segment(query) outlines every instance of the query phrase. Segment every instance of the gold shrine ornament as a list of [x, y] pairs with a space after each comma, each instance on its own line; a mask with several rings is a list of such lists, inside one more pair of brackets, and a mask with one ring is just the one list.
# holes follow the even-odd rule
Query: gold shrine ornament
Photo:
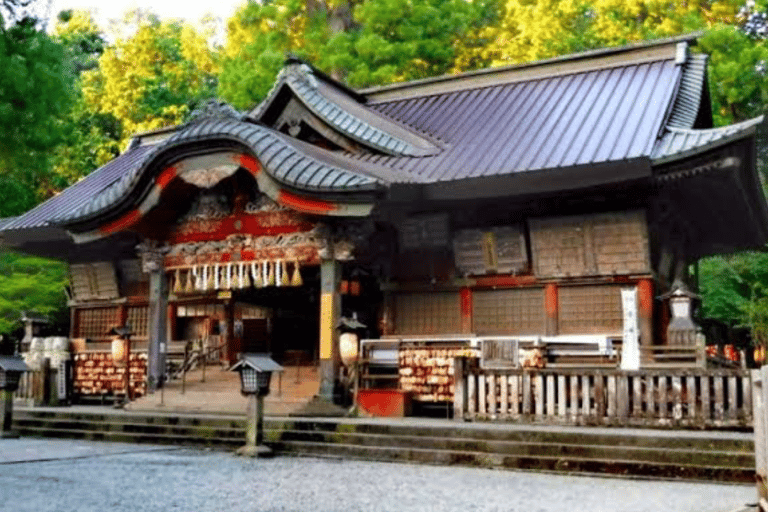
[[297, 259], [294, 263], [294, 270], [293, 275], [291, 279], [291, 286], [302, 286], [303, 282], [300, 271], [300, 265]]

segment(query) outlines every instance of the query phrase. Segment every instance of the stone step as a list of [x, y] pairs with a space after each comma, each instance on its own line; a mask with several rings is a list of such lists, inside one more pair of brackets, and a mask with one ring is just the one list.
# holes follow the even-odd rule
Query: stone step
[[492, 453], [502, 455], [573, 457], [589, 459], [623, 459], [636, 461], [678, 464], [720, 465], [732, 467], [749, 467], [754, 465], [754, 456], [751, 452], [711, 450], [696, 448], [671, 448], [667, 446], [648, 447], [605, 445], [597, 444], [590, 438], [576, 444], [547, 441], [524, 441], [508, 440], [500, 441], [453, 437], [436, 437], [424, 435], [392, 435], [349, 433], [342, 432], [326, 433], [309, 432], [300, 430], [272, 430], [280, 434], [275, 442], [311, 442], [323, 444], [340, 444], [373, 447], [388, 447], [405, 449], [414, 448], [448, 451]]
[[556, 456], [531, 456], [509, 455], [495, 453], [428, 449], [361, 446], [356, 444], [322, 443], [295, 441], [274, 443], [273, 448], [277, 453], [321, 457], [348, 459], [419, 463], [441, 465], [460, 465], [498, 469], [507, 469], [621, 476], [749, 483], [754, 482], [754, 467], [735, 467], [711, 465], [679, 464], [625, 460], [614, 458], [598, 459]]
[[[518, 425], [436, 422], [311, 418], [266, 418], [265, 423], [265, 442], [283, 454], [436, 464], [457, 464], [499, 468], [743, 482], [754, 482], [754, 464], [753, 443], [750, 435], [712, 432], [661, 432], [648, 430], [540, 428]], [[16, 412], [13, 425], [22, 435], [145, 443], [191, 445], [230, 449], [243, 445], [245, 417], [228, 415], [142, 414], [137, 413], [23, 409]]]

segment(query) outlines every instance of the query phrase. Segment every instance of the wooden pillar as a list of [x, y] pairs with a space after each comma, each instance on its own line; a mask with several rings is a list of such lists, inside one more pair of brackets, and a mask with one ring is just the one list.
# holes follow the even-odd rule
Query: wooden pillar
[[320, 266], [321, 289], [320, 306], [320, 331], [319, 335], [320, 349], [320, 384], [319, 395], [322, 400], [333, 401], [334, 390], [339, 367], [338, 334], [337, 326], [340, 318], [341, 308], [341, 300], [339, 292], [339, 284], [341, 273], [340, 264], [334, 260], [323, 260]]
[[171, 342], [176, 336], [178, 307], [176, 303], [169, 303], [167, 310], [167, 334], [166, 341]]
[[546, 336], [554, 336], [558, 334], [559, 301], [558, 292], [558, 287], [556, 283], [547, 283], [545, 286], [545, 300], [546, 322]]
[[223, 333], [225, 341], [225, 351], [227, 363], [231, 366], [236, 362], [237, 353], [236, 353], [237, 349], [235, 345], [234, 328], [234, 304], [232, 300], [226, 300], [224, 304], [224, 312], [225, 330]]
[[149, 328], [148, 339], [147, 390], [151, 394], [163, 385], [165, 375], [167, 344], [167, 326], [168, 282], [164, 269], [164, 253], [152, 242], [143, 242], [138, 248], [142, 261], [142, 271], [149, 274], [149, 305], [148, 318]]
[[472, 333], [473, 298], [471, 288], [465, 287], [460, 290], [461, 312], [461, 332], [465, 334]]
[[651, 346], [653, 343], [653, 326], [654, 284], [651, 278], [639, 279], [637, 286], [638, 300], [639, 341], [641, 346]]

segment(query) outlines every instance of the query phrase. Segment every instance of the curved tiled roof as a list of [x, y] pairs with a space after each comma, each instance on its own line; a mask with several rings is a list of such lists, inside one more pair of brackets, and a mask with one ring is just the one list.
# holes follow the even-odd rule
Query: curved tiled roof
[[252, 151], [267, 173], [279, 182], [297, 189], [312, 192], [343, 192], [372, 191], [379, 188], [384, 180], [367, 174], [362, 165], [353, 161], [343, 166], [332, 158], [263, 126], [234, 119], [201, 119], [186, 126], [164, 141], [156, 146], [131, 168], [111, 184], [97, 193], [87, 202], [56, 217], [53, 222], [65, 224], [76, 222], [96, 215], [114, 206], [134, 188], [145, 171], [160, 154], [179, 146], [206, 140], [224, 139], [241, 143]]
[[311, 67], [304, 63], [289, 62], [282, 70], [267, 98], [250, 114], [258, 118], [263, 115], [273, 101], [283, 85], [287, 85], [307, 108], [334, 130], [363, 145], [388, 155], [409, 157], [433, 155], [439, 152], [440, 148], [426, 139], [371, 110], [366, 108], [343, 91], [339, 91], [316, 77]]
[[703, 93], [707, 78], [707, 55], [695, 54], [688, 57], [683, 67], [683, 72], [674, 105], [666, 124], [667, 128], [692, 128], [699, 114]]

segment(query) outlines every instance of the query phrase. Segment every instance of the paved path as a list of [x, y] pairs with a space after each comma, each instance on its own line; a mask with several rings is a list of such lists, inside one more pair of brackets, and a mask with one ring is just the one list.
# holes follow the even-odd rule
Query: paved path
[[691, 483], [568, 476], [465, 468], [291, 458], [260, 460], [238, 458], [228, 453], [134, 445], [57, 440], [20, 439], [0, 441], [0, 509], [17, 512], [188, 511], [265, 511], [484, 511], [657, 512], [727, 512], [743, 509], [746, 504], [755, 501], [754, 486]]

